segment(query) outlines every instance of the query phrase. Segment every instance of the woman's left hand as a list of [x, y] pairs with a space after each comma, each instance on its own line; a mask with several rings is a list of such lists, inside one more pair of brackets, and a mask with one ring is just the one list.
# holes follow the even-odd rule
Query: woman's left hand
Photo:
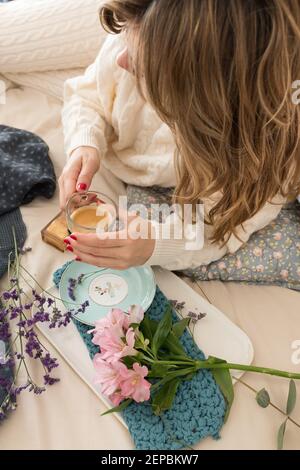
[[154, 250], [155, 242], [154, 232], [150, 222], [140, 218], [135, 218], [135, 226], [141, 225], [144, 229], [143, 234], [148, 233], [147, 238], [138, 237], [138, 233], [134, 234], [134, 239], [130, 234], [130, 230], [127, 228], [117, 232], [108, 232], [100, 236], [95, 233], [88, 234], [75, 232], [64, 240], [67, 245], [67, 249], [76, 256], [76, 260], [100, 267], [104, 267], [122, 270], [135, 266], [139, 266], [145, 264], [151, 256]]

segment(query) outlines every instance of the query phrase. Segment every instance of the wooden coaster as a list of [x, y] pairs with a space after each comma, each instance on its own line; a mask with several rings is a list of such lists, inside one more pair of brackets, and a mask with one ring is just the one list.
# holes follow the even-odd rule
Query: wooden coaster
[[65, 214], [64, 212], [61, 212], [53, 219], [42, 229], [41, 234], [42, 238], [44, 242], [51, 245], [64, 252], [66, 247], [64, 240], [69, 234]]

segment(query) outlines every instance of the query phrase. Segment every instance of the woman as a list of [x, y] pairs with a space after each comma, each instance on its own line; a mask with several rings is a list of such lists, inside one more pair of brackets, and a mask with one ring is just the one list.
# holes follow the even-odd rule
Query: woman
[[172, 235], [170, 241], [162, 238], [162, 224], [146, 224], [153, 237], [133, 239], [128, 233], [120, 239], [99, 238], [96, 234], [73, 234], [65, 242], [78, 259], [92, 264], [122, 269], [141, 264], [159, 264], [169, 269], [182, 269], [209, 263], [239, 249], [253, 233], [267, 225], [276, 218], [284, 202], [295, 199], [300, 190], [299, 109], [291, 100], [292, 84], [300, 75], [300, 6], [297, 0], [172, 0], [116, 0], [103, 5], [100, 16], [106, 30], [119, 35], [108, 38], [97, 59], [84, 75], [66, 82], [63, 118], [68, 161], [60, 180], [62, 207], [73, 191], [87, 190], [101, 163], [129, 185], [174, 187], [174, 200], [182, 204], [204, 203], [206, 221], [203, 246], [196, 249], [187, 249], [187, 238], [177, 239], [174, 235], [180, 217], [172, 215], [166, 220]]

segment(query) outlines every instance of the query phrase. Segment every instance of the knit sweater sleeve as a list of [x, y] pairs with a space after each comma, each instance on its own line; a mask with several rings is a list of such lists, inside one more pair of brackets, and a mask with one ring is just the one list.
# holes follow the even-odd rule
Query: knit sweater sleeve
[[[90, 146], [96, 148], [102, 156], [107, 151], [107, 145], [105, 136], [106, 124], [104, 113], [104, 109], [100, 94], [98, 90], [99, 62], [101, 57], [101, 52], [95, 62], [87, 68], [84, 75], [69, 79], [65, 82], [64, 89], [64, 106], [62, 112], [62, 119], [65, 143], [65, 150], [68, 158], [74, 149], [80, 146]], [[102, 64], [103, 69], [106, 64]]]
[[211, 240], [213, 234], [214, 228], [208, 225], [204, 225], [200, 223], [187, 225], [183, 231], [181, 220], [176, 216], [172, 215], [167, 218], [164, 224], [160, 224], [153, 222], [156, 234], [155, 248], [152, 255], [145, 265], [152, 266], [159, 265], [170, 270], [179, 270], [198, 267], [202, 265], [206, 265], [221, 258], [225, 255], [231, 253], [235, 253], [243, 244], [247, 242], [252, 234], [263, 228], [276, 219], [285, 201], [284, 197], [277, 195], [252, 217], [236, 229], [236, 235], [232, 234], [225, 244], [219, 243], [213, 243]]

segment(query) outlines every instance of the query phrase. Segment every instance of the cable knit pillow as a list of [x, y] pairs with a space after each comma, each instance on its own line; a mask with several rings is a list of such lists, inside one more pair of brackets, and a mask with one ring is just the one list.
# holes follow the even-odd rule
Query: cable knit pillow
[[10, 72], [15, 73], [44, 71], [85, 67], [94, 61], [106, 35], [100, 24], [98, 12], [103, 0], [16, 0], [16, 1], [0, 4], [0, 73]]

